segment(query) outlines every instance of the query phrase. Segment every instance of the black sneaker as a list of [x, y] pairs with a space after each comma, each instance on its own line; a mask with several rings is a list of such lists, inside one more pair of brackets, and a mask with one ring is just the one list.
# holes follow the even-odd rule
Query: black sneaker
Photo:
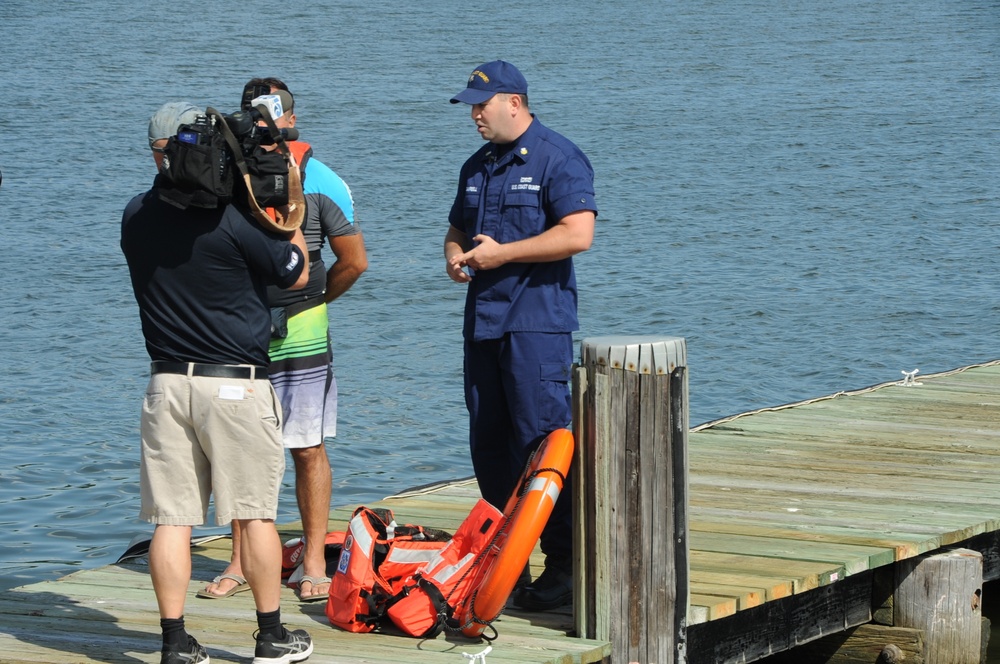
[[535, 611], [544, 611], [554, 609], [572, 603], [573, 594], [572, 577], [570, 573], [551, 567], [546, 567], [538, 579], [516, 591], [513, 597], [513, 602], [516, 607], [526, 610]]
[[282, 640], [276, 640], [262, 639], [258, 633], [253, 664], [289, 664], [307, 659], [313, 651], [312, 639], [305, 630], [286, 630], [286, 637]]
[[180, 650], [168, 649], [165, 645], [161, 652], [161, 664], [209, 664], [210, 659], [205, 649], [200, 645], [196, 639], [188, 635], [188, 639], [186, 648]]

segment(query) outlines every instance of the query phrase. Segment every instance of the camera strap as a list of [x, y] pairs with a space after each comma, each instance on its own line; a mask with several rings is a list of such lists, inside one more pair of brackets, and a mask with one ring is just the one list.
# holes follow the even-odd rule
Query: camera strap
[[265, 227], [274, 231], [286, 233], [293, 231], [300, 227], [304, 220], [306, 207], [302, 186], [300, 170], [290, 149], [281, 133], [277, 128], [267, 108], [263, 106], [256, 106], [275, 141], [276, 148], [282, 156], [288, 168], [288, 204], [271, 208], [273, 216], [260, 206], [254, 194], [250, 173], [240, 145], [221, 113], [210, 107], [206, 109], [206, 115], [214, 119], [230, 149], [234, 160], [244, 180], [250, 210], [255, 219]]

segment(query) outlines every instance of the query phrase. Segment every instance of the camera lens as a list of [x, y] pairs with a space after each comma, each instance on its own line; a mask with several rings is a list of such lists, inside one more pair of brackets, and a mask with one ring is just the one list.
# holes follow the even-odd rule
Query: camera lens
[[250, 114], [242, 111], [238, 111], [224, 117], [231, 131], [237, 136], [244, 136], [248, 134], [253, 130], [255, 123]]

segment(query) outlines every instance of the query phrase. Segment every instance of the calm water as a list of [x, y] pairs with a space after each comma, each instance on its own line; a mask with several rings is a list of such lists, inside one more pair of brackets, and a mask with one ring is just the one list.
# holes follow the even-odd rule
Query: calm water
[[[138, 414], [148, 367], [117, 236], [122, 206], [150, 183], [154, 169], [145, 141], [147, 117], [164, 101], [185, 98], [229, 112], [236, 109], [243, 83], [253, 75], [279, 75], [295, 90], [302, 135], [352, 186], [370, 253], [370, 270], [331, 311], [342, 414], [334, 446], [335, 504], [357, 505], [417, 484], [469, 475], [460, 374], [461, 289], [444, 275], [441, 245], [459, 165], [480, 144], [465, 108], [447, 103], [476, 64], [500, 57], [516, 62], [529, 79], [532, 107], [546, 124], [570, 136], [589, 154], [596, 170], [600, 214], [594, 248], [578, 259], [583, 336], [610, 334], [664, 334], [688, 339], [692, 422], [897, 379], [903, 370], [939, 371], [997, 358], [1000, 149], [1000, 3], [986, 0], [900, 3], [733, 0], [535, 3], [513, 0], [484, 13], [459, 0], [433, 0], [413, 6], [376, 0], [309, 2], [307, 10], [283, 5], [269, 40], [261, 36], [275, 6], [252, 0], [218, 13], [184, 0], [156, 8], [122, 0], [99, 3], [4, 0], [0, 7], [6, 112], [0, 114], [0, 254], [9, 274], [0, 295], [0, 320], [7, 331], [0, 349], [0, 587], [10, 587], [112, 562], [146, 525], [138, 521]], [[280, 520], [297, 518], [288, 475]]]

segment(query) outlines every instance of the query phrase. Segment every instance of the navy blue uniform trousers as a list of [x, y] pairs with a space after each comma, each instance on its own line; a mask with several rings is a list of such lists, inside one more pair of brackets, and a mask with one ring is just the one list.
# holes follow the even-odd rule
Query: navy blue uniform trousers
[[[571, 333], [511, 332], [496, 340], [466, 341], [464, 370], [466, 404], [470, 414], [470, 444], [473, 466], [482, 497], [502, 511], [531, 454], [548, 434], [559, 428], [569, 428], [572, 418], [570, 383], [573, 344]], [[570, 478], [568, 478], [541, 538], [541, 547], [546, 556], [546, 565], [568, 570], [572, 553]]]

